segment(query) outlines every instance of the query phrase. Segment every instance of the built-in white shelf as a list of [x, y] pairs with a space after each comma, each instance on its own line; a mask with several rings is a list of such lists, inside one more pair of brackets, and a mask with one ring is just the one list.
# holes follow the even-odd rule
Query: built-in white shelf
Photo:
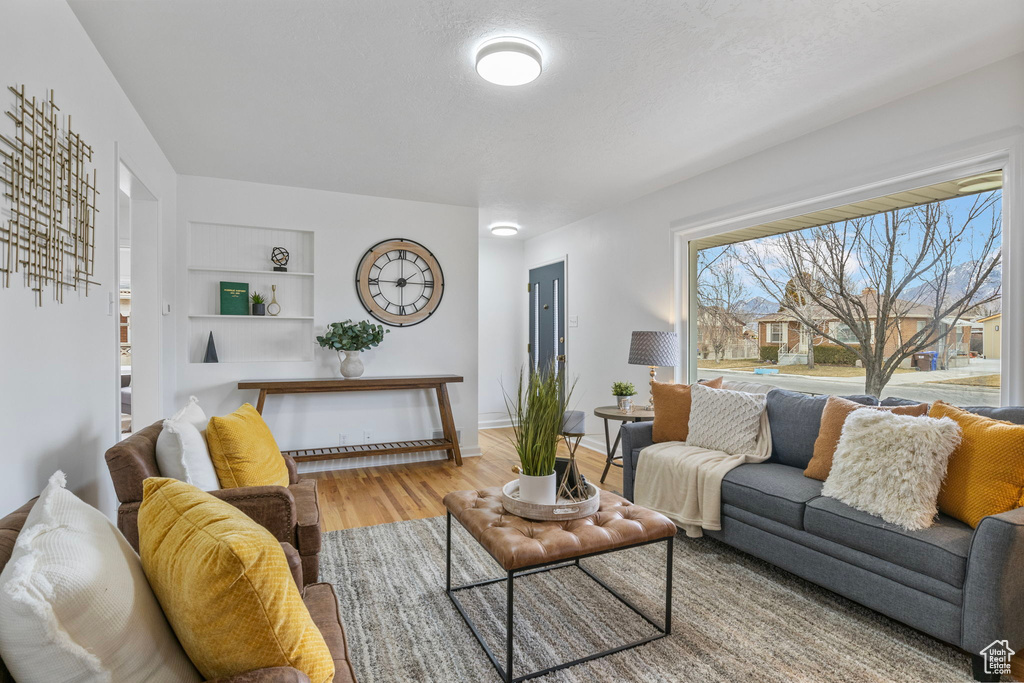
[[[314, 357], [313, 303], [314, 299], [314, 235], [312, 231], [189, 221], [187, 274], [188, 282], [189, 361], [201, 364], [210, 332], [214, 337], [220, 363], [312, 361]], [[282, 310], [279, 316], [220, 315], [220, 290], [222, 281], [247, 283], [250, 293], [260, 292], [269, 304], [276, 288], [276, 299]], [[274, 247], [283, 247], [290, 252], [289, 272], [274, 271], [270, 256]]]
[[241, 321], [268, 320], [312, 320], [313, 316], [272, 316], [268, 314], [264, 316], [248, 315], [231, 315], [209, 314], [190, 314], [189, 318], [233, 319]]
[[198, 267], [190, 267], [188, 270], [192, 272], [210, 272], [230, 274], [249, 274], [260, 275], [283, 276], [313, 277], [314, 274], [310, 272], [295, 272], [289, 271], [285, 272], [268, 270], [249, 270], [226, 268]]

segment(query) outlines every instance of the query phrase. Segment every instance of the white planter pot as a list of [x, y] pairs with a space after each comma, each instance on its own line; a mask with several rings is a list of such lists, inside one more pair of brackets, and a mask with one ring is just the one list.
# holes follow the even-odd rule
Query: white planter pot
[[556, 505], [556, 473], [545, 476], [531, 476], [520, 473], [519, 480], [519, 499], [525, 502], [544, 505]]
[[340, 366], [340, 372], [346, 378], [356, 378], [361, 376], [364, 371], [364, 366], [360, 357], [361, 351], [345, 351], [339, 353], [339, 358], [343, 352], [345, 357], [341, 359]]

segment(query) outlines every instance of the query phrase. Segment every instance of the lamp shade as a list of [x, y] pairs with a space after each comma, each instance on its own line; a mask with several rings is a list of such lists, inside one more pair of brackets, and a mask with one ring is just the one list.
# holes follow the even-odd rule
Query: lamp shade
[[649, 331], [632, 331], [628, 363], [638, 365], [665, 367], [676, 367], [680, 361], [678, 334], [672, 332]]

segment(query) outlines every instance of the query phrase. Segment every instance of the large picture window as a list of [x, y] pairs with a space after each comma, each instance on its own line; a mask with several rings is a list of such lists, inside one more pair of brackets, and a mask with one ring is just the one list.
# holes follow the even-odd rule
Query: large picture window
[[999, 405], [1001, 381], [1002, 277], [1002, 173], [994, 171], [919, 189], [691, 242], [697, 258], [695, 310], [698, 378], [709, 378], [724, 374], [737, 379], [757, 380], [808, 393], [852, 393], [851, 378], [862, 379], [864, 392], [883, 397], [893, 396], [928, 401], [939, 399], [959, 405]]

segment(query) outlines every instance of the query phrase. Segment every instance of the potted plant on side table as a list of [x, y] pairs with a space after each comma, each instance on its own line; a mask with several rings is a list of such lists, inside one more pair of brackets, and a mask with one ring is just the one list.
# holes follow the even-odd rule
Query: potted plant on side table
[[627, 382], [614, 382], [612, 386], [612, 393], [617, 402], [617, 406], [620, 411], [628, 413], [632, 412], [633, 408], [632, 398], [637, 394], [634, 384]]
[[565, 410], [573, 388], [563, 392], [561, 378], [550, 368], [543, 372], [531, 371], [525, 376], [521, 370], [516, 397], [505, 394], [506, 407], [513, 426], [513, 444], [520, 459], [519, 498], [524, 501], [544, 505], [554, 505], [557, 500], [557, 488], [555, 465], [558, 440], [561, 433]]
[[362, 352], [379, 345], [383, 339], [384, 334], [390, 333], [379, 324], [373, 324], [366, 320], [355, 323], [350, 319], [343, 322], [337, 322], [329, 324], [324, 335], [315, 337], [320, 346], [337, 352], [340, 360], [340, 372], [344, 378], [355, 378], [361, 376], [364, 371], [364, 366], [360, 356]]

